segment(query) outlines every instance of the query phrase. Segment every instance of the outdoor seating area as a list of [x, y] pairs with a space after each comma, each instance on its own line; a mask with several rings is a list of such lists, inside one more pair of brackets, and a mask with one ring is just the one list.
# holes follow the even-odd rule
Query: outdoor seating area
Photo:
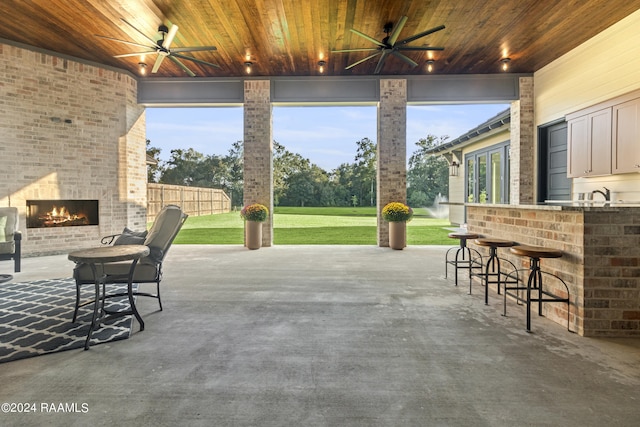
[[[541, 259], [548, 258], [562, 258], [562, 251], [548, 248], [523, 245], [516, 241], [484, 237], [477, 233], [463, 229], [449, 234], [450, 238], [459, 240], [459, 246], [449, 248], [445, 255], [445, 278], [447, 278], [449, 266], [453, 267], [455, 274], [455, 286], [458, 286], [458, 270], [466, 271], [469, 281], [469, 292], [471, 296], [474, 278], [476, 278], [484, 288], [484, 303], [488, 306], [489, 296], [489, 285], [496, 285], [496, 293], [503, 296], [503, 316], [507, 316], [507, 303], [513, 301], [525, 307], [526, 331], [531, 333], [531, 313], [532, 303], [538, 303], [537, 312], [539, 316], [543, 317], [543, 303], [566, 303], [567, 328], [571, 333], [571, 303], [569, 287], [558, 275], [542, 270], [541, 265]], [[512, 261], [498, 255], [498, 248], [508, 248], [511, 253], [519, 257], [529, 257], [529, 268], [525, 269], [516, 267]], [[555, 280], [562, 284], [565, 294], [560, 296], [543, 286], [543, 277]], [[477, 249], [488, 247], [488, 254], [484, 255]], [[477, 248], [468, 246], [467, 240], [471, 240]], [[501, 267], [506, 263], [507, 269]]]
[[[591, 339], [568, 333], [564, 327], [544, 318], [537, 320], [534, 334], [525, 333], [523, 308], [514, 304], [509, 317], [501, 317], [501, 298], [491, 291], [488, 307], [480, 293], [469, 295], [465, 286], [454, 287], [441, 268], [447, 246], [408, 246], [402, 252], [374, 246], [276, 246], [252, 252], [239, 245], [173, 245], [164, 265], [162, 312], [154, 300], [143, 298], [136, 302], [146, 321], [145, 331], [133, 333], [128, 339], [93, 346], [87, 353], [82, 348], [0, 364], [3, 381], [0, 397], [4, 402], [75, 402], [87, 404], [89, 413], [3, 413], [3, 425], [24, 425], [49, 421], [57, 425], [79, 424], [100, 414], [102, 423], [113, 425], [141, 419], [149, 425], [505, 425], [635, 425], [639, 413], [633, 397], [640, 383], [640, 339]], [[63, 255], [27, 258], [15, 282], [69, 276], [73, 263]], [[73, 311], [72, 301], [63, 314], [70, 322]]]
[[[144, 322], [136, 307], [135, 298], [139, 296], [153, 297], [158, 301], [159, 309], [162, 310], [160, 287], [163, 273], [162, 268], [163, 262], [174, 240], [188, 216], [177, 205], [166, 205], [158, 214], [149, 231], [134, 232], [126, 228], [121, 234], [108, 236], [102, 239], [103, 247], [77, 251], [69, 254], [69, 259], [76, 263], [72, 273], [76, 284], [76, 299], [72, 322], [76, 322], [79, 308], [90, 304], [93, 305], [93, 316], [85, 344], [85, 350], [89, 349], [92, 333], [105, 317], [133, 314], [140, 325], [140, 331], [144, 331]], [[105, 309], [105, 299], [123, 297], [125, 294], [128, 298], [130, 308], [125, 312], [108, 313]], [[81, 304], [81, 287], [87, 284], [93, 284], [95, 288], [93, 298]], [[145, 283], [156, 283], [156, 293], [142, 292], [133, 288], [134, 283], [138, 286]], [[106, 292], [107, 284], [127, 284], [127, 292]]]

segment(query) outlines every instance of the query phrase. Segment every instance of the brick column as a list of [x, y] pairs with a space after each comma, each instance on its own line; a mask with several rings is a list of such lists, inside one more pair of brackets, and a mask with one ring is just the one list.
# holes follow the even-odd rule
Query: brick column
[[510, 159], [510, 176], [511, 180], [510, 191], [510, 204], [535, 204], [535, 198], [534, 182], [535, 172], [534, 157], [535, 153], [534, 138], [534, 116], [533, 77], [520, 77], [519, 82], [520, 99], [511, 103], [510, 148], [511, 152]]
[[270, 100], [270, 82], [266, 80], [249, 80], [244, 82], [244, 182], [243, 201], [245, 205], [251, 203], [261, 203], [269, 208], [269, 216], [263, 226], [263, 235], [262, 246], [272, 246], [273, 192], [272, 142], [273, 138], [272, 106]]
[[[127, 83], [123, 109], [125, 114], [122, 123], [126, 128], [119, 140], [118, 155], [119, 160], [118, 179], [119, 191], [118, 197], [126, 203], [126, 223], [129, 228], [136, 229], [145, 229], [147, 221], [147, 180], [146, 155], [146, 121], [145, 108], [137, 103], [137, 82], [132, 78], [123, 78]], [[117, 228], [111, 232], [121, 232]], [[99, 223], [104, 227], [102, 218]]]
[[377, 238], [379, 246], [388, 247], [388, 223], [382, 219], [381, 210], [388, 203], [394, 201], [406, 203], [406, 101], [407, 97], [406, 80], [400, 79], [381, 79], [380, 84], [380, 101], [378, 107], [377, 140], [377, 219], [378, 231]]

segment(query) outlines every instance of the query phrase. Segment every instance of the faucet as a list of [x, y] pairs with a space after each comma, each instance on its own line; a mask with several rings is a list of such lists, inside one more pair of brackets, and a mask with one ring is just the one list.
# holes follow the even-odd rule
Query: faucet
[[605, 187], [603, 187], [605, 191], [604, 193], [602, 190], [594, 190], [593, 189], [592, 194], [598, 193], [602, 194], [605, 198], [605, 201], [610, 201], [611, 194], [609, 189]]

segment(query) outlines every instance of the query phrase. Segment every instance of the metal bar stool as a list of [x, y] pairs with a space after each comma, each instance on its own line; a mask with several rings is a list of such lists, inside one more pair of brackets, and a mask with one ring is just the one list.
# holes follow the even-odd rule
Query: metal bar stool
[[[531, 332], [531, 314], [530, 310], [532, 302], [538, 302], [538, 315], [542, 316], [542, 302], [557, 303], [567, 303], [567, 328], [571, 333], [570, 326], [570, 302], [569, 289], [566, 283], [558, 276], [541, 270], [539, 261], [543, 258], [559, 258], [563, 256], [562, 251], [540, 247], [522, 245], [510, 247], [510, 252], [518, 256], [530, 258], [530, 263], [529, 274], [526, 287], [517, 285], [512, 287], [505, 284], [503, 316], [506, 316], [506, 307], [507, 295], [514, 297], [518, 303], [524, 302], [526, 305], [526, 328], [527, 332]], [[567, 296], [566, 298], [556, 295], [548, 291], [543, 288], [543, 275], [549, 276], [558, 280], [565, 288]], [[532, 292], [537, 292], [537, 298], [532, 298]], [[520, 291], [526, 291], [524, 298], [520, 295]], [[515, 294], [509, 291], [516, 290]]]
[[[471, 269], [477, 267], [474, 267], [471, 260], [472, 252], [479, 257], [480, 255], [478, 251], [467, 246], [467, 239], [476, 239], [482, 236], [475, 233], [463, 232], [453, 232], [448, 235], [449, 238], [455, 239], [459, 239], [459, 246], [450, 248], [446, 253], [445, 258], [445, 278], [447, 278], [448, 272], [448, 265], [453, 265], [455, 270], [455, 286], [458, 286], [458, 269], [468, 269], [471, 273]], [[449, 259], [450, 252], [455, 250], [455, 258]]]
[[[501, 295], [500, 284], [517, 284], [517, 267], [510, 261], [506, 259], [502, 259], [497, 256], [497, 249], [500, 247], [512, 247], [516, 245], [516, 242], [508, 240], [492, 238], [479, 238], [474, 241], [477, 246], [489, 247], [489, 255], [485, 263], [482, 256], [472, 261], [482, 270], [479, 272], [470, 271], [469, 294], [472, 294], [472, 281], [473, 277], [479, 277], [482, 283], [485, 287], [485, 304], [488, 305], [488, 290], [489, 284], [497, 284], [497, 294]], [[505, 262], [511, 265], [513, 274], [516, 278], [512, 278], [501, 271], [501, 262]]]

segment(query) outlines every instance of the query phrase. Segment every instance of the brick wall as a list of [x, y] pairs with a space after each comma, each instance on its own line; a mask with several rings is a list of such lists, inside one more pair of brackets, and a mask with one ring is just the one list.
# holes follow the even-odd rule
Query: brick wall
[[510, 200], [512, 204], [530, 204], [534, 203], [535, 152], [534, 137], [534, 104], [533, 77], [520, 77], [519, 84], [520, 99], [511, 103], [510, 140], [510, 174], [511, 178], [510, 189]]
[[[0, 175], [0, 206], [16, 206], [20, 213], [20, 228], [23, 233], [23, 252], [26, 256], [61, 253], [95, 245], [100, 236], [121, 231], [125, 225], [134, 228], [144, 228], [146, 208], [146, 157], [144, 108], [137, 105], [137, 82], [131, 75], [118, 72], [0, 43], [0, 156], [3, 160]], [[100, 226], [66, 227], [51, 229], [26, 229], [26, 200], [33, 199], [99, 199]]]
[[585, 329], [598, 331], [600, 335], [622, 336], [627, 335], [640, 335], [640, 209], [628, 208], [620, 208], [601, 212], [584, 212], [584, 234], [585, 240], [584, 261]]
[[[557, 207], [540, 207], [473, 205], [468, 207], [468, 224], [470, 230], [486, 236], [507, 239], [523, 244], [563, 250], [563, 258], [541, 260], [542, 269], [561, 277], [569, 286], [571, 301], [571, 327], [583, 336], [640, 336], [640, 208], [614, 208], [564, 209]], [[564, 304], [545, 304], [544, 315], [560, 324], [566, 325], [567, 315]], [[508, 249], [499, 249], [499, 256], [509, 259], [519, 267], [528, 268], [528, 260], [511, 255]], [[549, 279], [550, 288], [559, 295], [564, 295], [563, 288]], [[487, 252], [484, 248], [471, 245], [482, 252]]]
[[378, 112], [377, 187], [377, 205], [378, 245], [388, 247], [388, 223], [381, 218], [381, 210], [387, 203], [396, 201], [406, 203], [406, 107], [407, 93], [406, 80], [398, 79], [381, 79], [380, 84], [380, 100]]

